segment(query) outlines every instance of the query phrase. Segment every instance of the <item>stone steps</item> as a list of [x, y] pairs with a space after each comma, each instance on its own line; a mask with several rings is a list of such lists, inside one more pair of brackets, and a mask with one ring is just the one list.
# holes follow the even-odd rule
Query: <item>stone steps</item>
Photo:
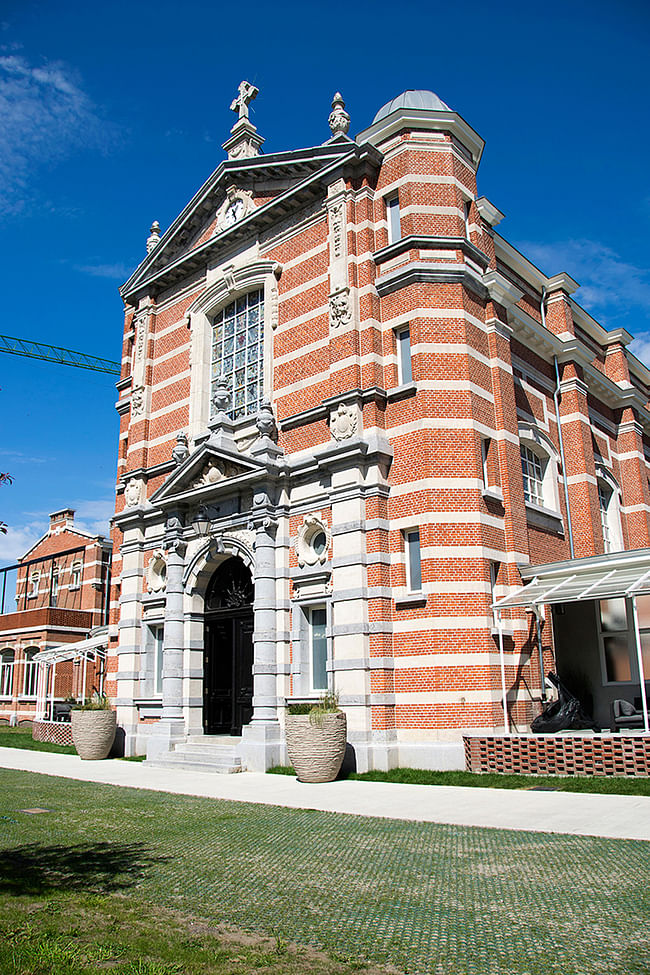
[[226, 736], [196, 736], [191, 736], [184, 742], [177, 744], [172, 752], [147, 761], [145, 765], [156, 768], [180, 769], [218, 774], [235, 774], [245, 770], [238, 752], [241, 738]]

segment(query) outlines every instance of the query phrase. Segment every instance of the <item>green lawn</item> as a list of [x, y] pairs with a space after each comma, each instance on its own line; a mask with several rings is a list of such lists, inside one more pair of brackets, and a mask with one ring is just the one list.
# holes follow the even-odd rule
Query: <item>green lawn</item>
[[22, 726], [16, 727], [0, 726], [0, 747], [8, 747], [25, 749], [49, 752], [61, 754], [76, 754], [75, 746], [61, 745], [47, 742], [35, 741], [32, 737], [32, 731], [31, 727]]
[[[589, 793], [650, 796], [650, 779], [639, 777], [632, 778], [596, 776], [536, 776], [496, 774], [479, 774], [461, 771], [440, 772], [406, 768], [398, 768], [388, 771], [373, 771], [362, 773], [348, 773], [343, 777], [361, 780], [426, 785], [440, 785], [506, 789], [531, 789]], [[272, 774], [296, 776], [292, 766], [277, 766], [268, 770]]]
[[[609, 975], [613, 971], [647, 975], [650, 843], [492, 830], [368, 818], [162, 794], [0, 770], [0, 827], [4, 840], [0, 869], [0, 971], [9, 975], [59, 975], [104, 970], [123, 975], [170, 975], [319, 972], [346, 975], [365, 963], [415, 975]], [[226, 925], [239, 932], [226, 938], [219, 926]], [[33, 814], [23, 811], [36, 806], [49, 811]], [[311, 954], [311, 948], [325, 951], [328, 959]], [[254, 932], [250, 942], [241, 932]]]

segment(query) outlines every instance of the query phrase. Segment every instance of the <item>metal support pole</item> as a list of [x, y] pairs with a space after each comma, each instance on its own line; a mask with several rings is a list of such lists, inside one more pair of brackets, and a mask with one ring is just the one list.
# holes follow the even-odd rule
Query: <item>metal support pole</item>
[[54, 696], [55, 692], [56, 670], [56, 661], [54, 661], [51, 671], [51, 679], [50, 702], [50, 720], [54, 720]]
[[506, 734], [510, 734], [510, 726], [507, 703], [507, 696], [505, 670], [504, 650], [503, 643], [503, 631], [501, 611], [496, 609], [497, 621], [497, 625], [499, 636], [500, 667], [501, 673], [502, 695], [502, 703], [504, 715], [504, 729]]
[[632, 604], [634, 625], [636, 649], [640, 683], [642, 707], [644, 722], [644, 729], [646, 734], [650, 733], [647, 697], [645, 686], [645, 679], [641, 640], [636, 596], [632, 596]]
[[536, 621], [536, 628], [540, 671], [541, 691], [541, 698], [544, 702], [547, 696], [546, 693], [545, 674], [544, 670], [543, 649], [540, 615], [540, 608], [537, 604], [533, 609]]

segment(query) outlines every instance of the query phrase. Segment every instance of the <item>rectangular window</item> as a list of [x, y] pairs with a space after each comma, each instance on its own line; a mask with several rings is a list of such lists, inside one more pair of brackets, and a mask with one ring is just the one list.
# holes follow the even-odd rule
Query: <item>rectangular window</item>
[[463, 211], [464, 215], [465, 233], [467, 239], [470, 240], [470, 223], [471, 205], [471, 201], [465, 201], [464, 204]]
[[524, 497], [526, 502], [542, 506], [544, 505], [543, 483], [544, 477], [544, 465], [542, 459], [526, 446], [522, 444], [520, 449], [524, 491]]
[[407, 586], [410, 591], [419, 593], [422, 589], [421, 556], [420, 539], [419, 530], [408, 530], [405, 534], [406, 564], [407, 576]]
[[5, 697], [11, 697], [13, 688], [13, 680], [14, 650], [9, 650], [3, 652], [0, 658], [0, 696]]
[[263, 386], [264, 358], [264, 294], [262, 289], [244, 295], [218, 313], [214, 321], [213, 332], [211, 383], [212, 413], [216, 413], [217, 407], [213, 400], [220, 378], [224, 377], [231, 398], [230, 417], [235, 420], [256, 413], [261, 405]]
[[75, 562], [72, 566], [71, 570], [71, 574], [70, 589], [79, 589], [81, 584], [81, 575], [82, 567], [80, 562]]
[[412, 382], [411, 342], [410, 337], [410, 329], [408, 326], [401, 329], [396, 332], [397, 355], [398, 361], [398, 381], [399, 385], [403, 385]]
[[489, 454], [491, 441], [488, 437], [481, 440], [481, 455], [482, 475], [483, 487], [487, 490], [490, 486], [489, 459]]
[[50, 605], [56, 608], [59, 585], [59, 567], [53, 564], [51, 572], [51, 576]]
[[33, 572], [30, 578], [30, 587], [28, 593], [28, 598], [37, 598], [39, 590], [40, 574], [39, 572]]
[[598, 481], [598, 491], [602, 531], [605, 553], [612, 551], [612, 539], [610, 526], [609, 509], [613, 491], [607, 489], [603, 483]]
[[400, 240], [402, 236], [401, 231], [401, 226], [399, 202], [399, 197], [396, 195], [386, 200], [386, 205], [388, 228], [388, 240], [389, 244], [394, 243]]
[[599, 618], [606, 679], [607, 683], [629, 682], [632, 678], [630, 651], [630, 637], [628, 626], [626, 602], [624, 598], [599, 600]]
[[308, 614], [310, 633], [311, 665], [312, 690], [323, 691], [328, 690], [327, 665], [327, 643], [326, 620], [326, 609], [322, 607], [315, 607], [310, 609]]
[[39, 651], [36, 649], [25, 651], [23, 670], [23, 697], [36, 697], [37, 691], [38, 663], [34, 658]]
[[[489, 565], [490, 573], [490, 593], [491, 603], [496, 602], [498, 597], [496, 591], [496, 590], [500, 568], [500, 563], [495, 561], [490, 561]], [[492, 625], [497, 626], [496, 611], [492, 610]]]
[[149, 627], [151, 636], [153, 651], [154, 675], [154, 694], [158, 695], [162, 694], [163, 653], [163, 645], [164, 627], [161, 623], [160, 625], [153, 625]]

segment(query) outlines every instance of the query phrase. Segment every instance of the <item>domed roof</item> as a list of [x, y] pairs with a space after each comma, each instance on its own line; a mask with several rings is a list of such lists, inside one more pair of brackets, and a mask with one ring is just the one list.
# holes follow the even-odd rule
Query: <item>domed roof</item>
[[407, 90], [388, 102], [378, 111], [373, 120], [373, 124], [386, 117], [394, 111], [398, 109], [420, 109], [438, 111], [452, 111], [434, 92], [426, 90]]

